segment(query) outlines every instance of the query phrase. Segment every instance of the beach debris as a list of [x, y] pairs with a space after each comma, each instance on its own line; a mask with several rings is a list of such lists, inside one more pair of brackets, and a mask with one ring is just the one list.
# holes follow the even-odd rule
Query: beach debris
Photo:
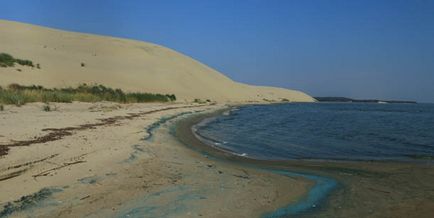
[[0, 176], [0, 181], [4, 181], [18, 176], [22, 174], [27, 171], [27, 169], [23, 169], [23, 170], [14, 171], [14, 172], [4, 175]]
[[31, 165], [41, 162], [51, 159], [59, 155], [60, 154], [54, 154], [52, 155], [51, 155], [47, 157], [37, 160], [32, 161], [17, 165], [10, 166], [7, 168], [5, 169], [7, 170], [20, 168], [22, 167]]
[[250, 177], [246, 175], [241, 175], [233, 174], [233, 176], [244, 179], [250, 179]]
[[11, 140], [11, 143], [7, 144], [0, 144], [0, 156], [7, 155], [10, 147], [28, 146], [33, 144], [44, 143], [59, 140], [67, 136], [72, 135], [78, 131], [83, 130], [94, 129], [97, 127], [102, 126], [115, 125], [123, 120], [130, 120], [142, 116], [154, 113], [170, 110], [176, 109], [196, 107], [201, 107], [199, 106], [182, 106], [180, 107], [170, 107], [148, 111], [141, 112], [135, 113], [130, 113], [125, 116], [118, 116], [101, 119], [97, 123], [85, 124], [74, 127], [58, 128], [50, 128], [42, 129], [42, 131], [49, 131], [49, 133], [45, 135], [33, 138], [34, 139], [20, 141], [16, 140]]
[[77, 161], [64, 163], [61, 165], [57, 167], [52, 168], [48, 170], [46, 170], [40, 173], [33, 175], [31, 176], [34, 178], [40, 177], [41, 176], [45, 176], [49, 175], [52, 171], [58, 170], [65, 167], [72, 165], [81, 163], [85, 163], [87, 161], [81, 160]]
[[249, 174], [246, 170], [242, 169], [241, 170], [244, 174], [245, 175], [241, 175], [233, 174], [233, 176], [244, 179], [250, 179], [250, 175]]
[[90, 197], [90, 195], [87, 195], [87, 196], [80, 198], [80, 200], [84, 200]]

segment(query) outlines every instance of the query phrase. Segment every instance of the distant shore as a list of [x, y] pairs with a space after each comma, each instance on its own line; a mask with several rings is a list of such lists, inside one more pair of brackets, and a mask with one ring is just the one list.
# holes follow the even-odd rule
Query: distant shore
[[391, 100], [371, 99], [356, 99], [344, 97], [314, 97], [314, 99], [320, 102], [344, 102], [363, 103], [383, 103], [400, 104], [398, 103], [405, 104], [417, 104], [417, 102], [416, 101], [400, 100]]

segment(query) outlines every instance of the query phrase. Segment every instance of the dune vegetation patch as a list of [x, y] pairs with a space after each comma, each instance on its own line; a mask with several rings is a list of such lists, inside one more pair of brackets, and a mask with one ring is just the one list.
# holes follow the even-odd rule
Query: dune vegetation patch
[[[24, 66], [27, 66], [34, 67], [34, 65], [32, 61], [30, 60], [14, 58], [12, 55], [5, 53], [0, 53], [0, 67], [14, 67], [16, 63], [17, 64]], [[38, 63], [37, 66], [38, 70], [40, 67], [40, 66]]]
[[29, 86], [25, 86], [16, 84], [12, 84], [5, 88], [0, 87], [0, 104], [13, 104], [19, 106], [31, 102], [58, 102], [69, 103], [74, 101], [89, 102], [109, 101], [123, 103], [163, 102], [167, 102], [176, 101], [176, 96], [173, 94], [165, 94], [143, 93], [137, 92], [127, 93], [119, 89], [115, 89], [96, 84], [92, 85], [82, 84], [74, 88], [71, 87], [67, 88], [54, 88], [50, 89], [35, 85]]

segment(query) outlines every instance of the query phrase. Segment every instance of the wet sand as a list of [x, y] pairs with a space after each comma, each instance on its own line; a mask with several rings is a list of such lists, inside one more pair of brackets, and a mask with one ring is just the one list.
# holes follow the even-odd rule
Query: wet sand
[[[265, 169], [269, 172], [295, 172], [304, 175], [314, 175], [331, 179], [336, 181], [336, 186], [324, 191], [324, 195], [317, 198], [317, 202], [306, 208], [295, 213], [291, 210], [287, 210], [296, 204], [289, 204], [275, 212], [286, 212], [286, 216], [307, 217], [433, 217], [434, 213], [434, 165], [432, 161], [403, 162], [381, 161], [336, 161], [314, 160], [268, 161], [254, 160], [249, 158], [233, 155], [227, 152], [215, 149], [203, 143], [196, 138], [192, 131], [193, 126], [208, 117], [219, 115], [221, 112], [198, 116], [179, 122], [176, 129], [176, 134], [179, 140], [189, 147], [201, 153], [214, 157], [221, 162], [233, 164], [255, 169]], [[305, 201], [310, 194], [315, 195], [319, 193], [306, 193], [304, 198], [299, 199], [298, 203]]]

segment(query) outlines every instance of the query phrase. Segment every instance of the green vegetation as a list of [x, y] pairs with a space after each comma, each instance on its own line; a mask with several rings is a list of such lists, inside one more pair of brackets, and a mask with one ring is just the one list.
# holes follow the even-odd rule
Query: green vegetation
[[194, 99], [194, 101], [192, 102], [200, 104], [210, 103], [213, 102], [209, 99], [204, 100], [200, 99]]
[[60, 102], [69, 103], [73, 101], [91, 102], [106, 101], [110, 101], [124, 103], [160, 102], [170, 102], [176, 100], [176, 95], [169, 95], [146, 93], [141, 93], [137, 92], [133, 93], [126, 93], [119, 89], [114, 89], [100, 85], [91, 85], [83, 84], [75, 88], [48, 89], [41, 86], [24, 86], [16, 84], [12, 84], [4, 89], [0, 87], [0, 103], [5, 104], [13, 104], [19, 106], [29, 102]]
[[[33, 62], [29, 60], [19, 59], [14, 58], [12, 55], [5, 53], [0, 53], [0, 67], [11, 67], [15, 66], [15, 62], [16, 63], [23, 66], [27, 66], [34, 67], [34, 66]], [[39, 66], [39, 64], [36, 65]]]
[[51, 110], [51, 108], [49, 104], [48, 103], [43, 106], [43, 111], [48, 112], [52, 111]]
[[14, 66], [15, 60], [11, 55], [4, 53], [0, 53], [0, 67], [10, 67]]

